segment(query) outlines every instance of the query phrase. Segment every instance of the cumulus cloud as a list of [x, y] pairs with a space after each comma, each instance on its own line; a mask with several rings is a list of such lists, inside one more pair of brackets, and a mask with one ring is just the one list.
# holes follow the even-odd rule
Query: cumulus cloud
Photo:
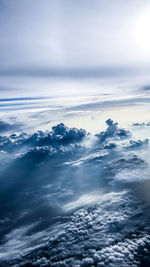
[[108, 139], [109, 138], [125, 138], [129, 137], [130, 133], [130, 132], [124, 129], [122, 129], [118, 128], [118, 123], [114, 123], [113, 120], [109, 119], [107, 120], [106, 121], [107, 127], [106, 131], [102, 132], [99, 134], [97, 134], [97, 137], [99, 137], [100, 141], [104, 141]]
[[129, 145], [126, 147], [131, 149], [138, 148], [144, 145], [148, 145], [149, 141], [149, 139], [144, 139], [146, 140], [131, 140], [129, 141]]
[[31, 135], [25, 134], [27, 133], [22, 133], [18, 135], [17, 134], [13, 134], [8, 137], [6, 136], [0, 136], [0, 149], [3, 150], [8, 150], [19, 148], [25, 146], [29, 146], [34, 147], [38, 146], [39, 147], [47, 146], [58, 147], [62, 145], [66, 145], [71, 143], [80, 142], [83, 138], [87, 136], [87, 135], [86, 131], [82, 129], [70, 128], [66, 127], [63, 123], [61, 123], [56, 126], [52, 126], [52, 131], [48, 131], [42, 132], [44, 131], [39, 131]]
[[81, 141], [87, 134], [85, 130], [81, 129], [79, 130], [75, 128], [70, 128], [66, 127], [63, 123], [61, 123], [56, 126], [54, 126], [52, 127], [52, 131], [47, 131], [45, 132], [39, 131], [28, 138], [28, 142], [33, 143], [39, 146], [46, 145], [58, 146], [62, 144], [68, 144], [68, 143]]
[[[0, 217], [1, 230], [0, 235], [0, 266], [93, 266], [109, 266], [116, 267], [137, 266], [150, 261], [148, 256], [150, 251], [149, 219], [146, 215], [146, 203], [137, 194], [136, 187], [143, 188], [143, 179], [148, 176], [149, 166], [142, 156], [141, 149], [148, 149], [148, 139], [140, 140], [132, 139], [132, 134], [127, 130], [119, 128], [118, 124], [109, 119], [106, 121], [107, 129], [93, 137], [83, 129], [69, 128], [62, 123], [52, 127], [51, 131], [39, 131], [31, 135], [24, 133], [0, 137], [0, 147], [1, 155], [6, 155], [12, 160], [5, 160], [0, 173], [1, 182], [0, 193], [1, 210]], [[86, 145], [91, 138], [91, 146]]]
[[124, 266], [138, 266], [142, 263], [147, 261], [150, 248], [150, 238], [147, 225], [148, 221], [142, 213], [143, 207], [141, 203], [133, 196], [124, 191], [121, 193], [115, 193], [113, 192], [101, 200], [99, 199], [96, 204], [92, 202], [92, 206], [77, 209], [70, 217], [69, 221], [62, 224], [56, 225], [55, 229], [49, 231], [49, 239], [42, 243], [39, 247], [24, 255], [18, 260], [18, 264], [15, 260], [11, 263], [15, 266], [23, 266], [27, 263], [32, 266], [103, 266]]

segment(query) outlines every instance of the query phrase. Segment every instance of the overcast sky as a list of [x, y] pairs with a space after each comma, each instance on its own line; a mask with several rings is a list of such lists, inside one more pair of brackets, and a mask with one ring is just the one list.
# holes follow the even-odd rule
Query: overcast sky
[[48, 0], [0, 0], [0, 70], [17, 69], [29, 69], [33, 68], [42, 69], [51, 68], [67, 69], [94, 68], [106, 66], [132, 66], [137, 64], [145, 64], [150, 59], [150, 55], [143, 56], [142, 51], [139, 51], [134, 34], [136, 26], [136, 22], [142, 10], [147, 10], [150, 1], [126, 0]]

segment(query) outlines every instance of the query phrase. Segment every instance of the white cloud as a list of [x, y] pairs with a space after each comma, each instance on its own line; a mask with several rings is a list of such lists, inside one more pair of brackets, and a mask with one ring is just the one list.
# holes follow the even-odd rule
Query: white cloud
[[[146, 152], [149, 145], [147, 140], [145, 141], [132, 139], [132, 134], [124, 129], [120, 129], [118, 125], [111, 120], [107, 120], [107, 129], [95, 137], [89, 135], [83, 130], [79, 130], [75, 128], [68, 128], [63, 123], [53, 127], [51, 131], [40, 131], [30, 135], [25, 133], [1, 137], [1, 146], [9, 158], [13, 157], [19, 149], [25, 148], [24, 152], [9, 163], [5, 162], [4, 167], [1, 171], [1, 189], [0, 196], [2, 204], [2, 214], [8, 220], [0, 220], [2, 231], [0, 254], [1, 265], [21, 266], [26, 264], [44, 266], [89, 266], [93, 265], [100, 266], [137, 266], [145, 261], [149, 262], [150, 241], [148, 219], [145, 213], [146, 206], [142, 200], [147, 201], [139, 195], [145, 190], [144, 178], [149, 175], [149, 168], [141, 153], [141, 146]], [[91, 138], [93, 142], [86, 142]]]

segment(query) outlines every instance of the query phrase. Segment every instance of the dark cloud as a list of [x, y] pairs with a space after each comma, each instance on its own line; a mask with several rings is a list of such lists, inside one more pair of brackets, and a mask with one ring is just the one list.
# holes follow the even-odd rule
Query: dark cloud
[[128, 106], [139, 105], [140, 103], [144, 103], [146, 104], [150, 102], [150, 98], [148, 97], [129, 97], [126, 99], [112, 100], [108, 100], [88, 103], [84, 104], [82, 104], [70, 107], [65, 109], [67, 111], [74, 111], [79, 110], [77, 111], [92, 110], [99, 110], [101, 107], [102, 109], [105, 108], [115, 107]]
[[133, 123], [133, 125], [131, 126], [136, 127], [149, 127], [150, 126], [150, 122], [146, 123], [142, 122], [143, 123]]
[[140, 140], [130, 140], [129, 145], [126, 147], [131, 149], [138, 148], [144, 145], [148, 145], [149, 141], [149, 139], [146, 139], [142, 141]]
[[0, 120], [0, 133], [9, 132], [7, 131], [11, 132], [16, 130], [16, 131], [20, 129], [22, 125], [21, 123], [10, 123]]
[[146, 85], [142, 87], [142, 90], [147, 91], [149, 91], [150, 89], [150, 85]]
[[111, 119], [107, 119], [109, 120], [106, 120], [107, 127], [106, 131], [102, 132], [99, 134], [97, 134], [97, 136], [102, 142], [108, 139], [109, 138], [128, 138], [130, 134], [130, 132], [124, 129], [119, 129], [118, 127], [118, 123], [114, 123]]
[[18, 97], [16, 98], [0, 98], [0, 102], [9, 102], [7, 101], [12, 102], [21, 101], [36, 100], [44, 99], [48, 99], [51, 97]]
[[133, 73], [135, 72], [133, 68], [120, 66], [113, 66], [113, 68], [109, 66], [105, 67], [99, 66], [101, 67], [94, 66], [93, 68], [89, 67], [88, 68], [84, 67], [80, 68], [80, 67], [76, 68], [72, 68], [72, 67], [64, 69], [58, 68], [49, 68], [51, 67], [43, 68], [35, 68], [31, 68], [30, 66], [27, 68], [21, 68], [23, 67], [18, 68], [14, 68], [10, 69], [10, 68], [5, 69], [7, 68], [0, 69], [0, 76], [5, 76], [12, 77], [10, 76], [17, 77], [43, 77], [55, 78], [53, 77], [70, 78], [85, 79], [89, 78], [106, 77], [112, 77], [122, 75], [128, 75], [132, 72]]
[[21, 148], [24, 146], [36, 147], [36, 146], [40, 147], [47, 146], [58, 147], [61, 145], [66, 145], [72, 143], [79, 142], [84, 138], [88, 135], [87, 134], [86, 131], [82, 129], [70, 128], [66, 127], [63, 123], [61, 123], [56, 126], [52, 126], [52, 131], [48, 131], [42, 132], [44, 131], [39, 131], [31, 135], [25, 134], [27, 133], [22, 133], [18, 135], [17, 134], [13, 134], [8, 137], [6, 136], [0, 136], [0, 149], [3, 150], [7, 150], [7, 151]]
[[[49, 238], [45, 239], [46, 232], [42, 234], [43, 240], [41, 245], [33, 250], [28, 255], [22, 255], [22, 259], [18, 259], [18, 265], [16, 261], [12, 262], [12, 266], [70, 266], [124, 266], [139, 266], [143, 263], [149, 262], [148, 256], [150, 251], [150, 241], [149, 228], [145, 225], [149, 222], [141, 212], [144, 208], [140, 202], [133, 196], [125, 192], [120, 193], [111, 193], [105, 196], [105, 199], [99, 202], [95, 205], [91, 205], [87, 208], [83, 207], [75, 211], [70, 216], [70, 221], [63, 224], [56, 225], [54, 230], [49, 230]], [[29, 242], [31, 242], [31, 237], [29, 236], [24, 237], [24, 232], [22, 228], [20, 239], [20, 244], [22, 247], [23, 238]]]

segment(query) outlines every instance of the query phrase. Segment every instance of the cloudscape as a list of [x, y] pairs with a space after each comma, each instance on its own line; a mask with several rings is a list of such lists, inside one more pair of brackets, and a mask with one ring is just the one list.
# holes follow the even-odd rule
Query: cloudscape
[[48, 267], [105, 267], [150, 267], [150, 229], [149, 225], [150, 215], [150, 147], [149, 143], [150, 129], [150, 79], [149, 75], [150, 67], [150, 39], [149, 35], [150, 21], [150, 2], [146, 0], [125, 1], [121, 0], [79, 0], [75, 1], [61, 0], [52, 1], [46, 0], [0, 0], [0, 183], [0, 267], [27, 267]]

